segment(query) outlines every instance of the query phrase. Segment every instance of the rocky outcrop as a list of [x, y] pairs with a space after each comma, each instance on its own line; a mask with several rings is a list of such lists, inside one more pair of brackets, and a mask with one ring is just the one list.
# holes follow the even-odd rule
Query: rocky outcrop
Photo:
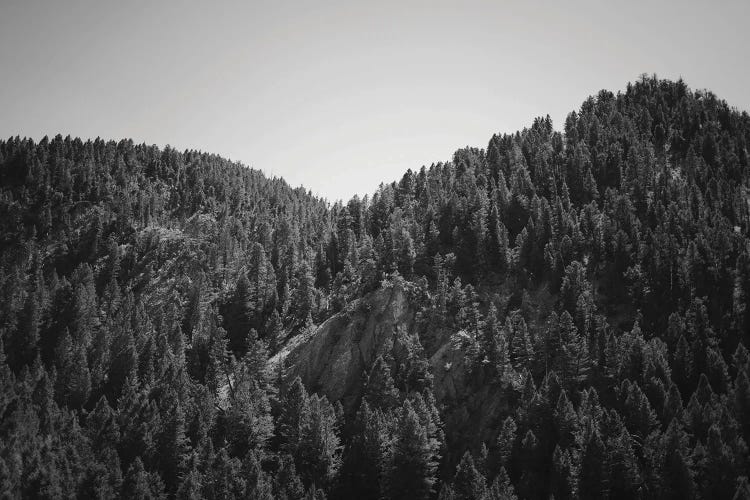
[[[396, 366], [403, 361], [407, 350], [405, 345], [416, 337], [415, 326], [416, 309], [409, 301], [407, 292], [397, 284], [371, 293], [351, 305], [348, 310], [335, 315], [316, 328], [292, 338], [282, 350], [269, 361], [273, 371], [283, 363], [287, 377], [300, 376], [308, 390], [324, 394], [332, 401], [340, 401], [347, 412], [355, 411], [369, 370], [379, 355], [390, 354]], [[438, 342], [429, 360], [433, 381], [433, 391], [442, 411], [446, 432], [453, 439], [475, 446], [482, 442], [494, 439], [500, 416], [507, 413], [516, 391], [507, 384], [479, 381], [466, 361], [462, 339], [464, 332], [430, 332]]]
[[270, 360], [273, 370], [282, 362], [289, 376], [299, 376], [309, 390], [324, 394], [333, 401], [340, 401], [345, 409], [353, 410], [361, 391], [367, 372], [377, 357], [391, 349], [398, 332], [409, 332], [412, 328], [416, 311], [408, 302], [406, 290], [396, 285], [388, 288], [382, 288], [355, 302], [345, 311], [335, 315], [313, 330], [294, 337], [279, 353]]
[[434, 353], [430, 360], [435, 397], [442, 407], [442, 415], [447, 437], [462, 450], [467, 445], [475, 449], [485, 442], [492, 442], [495, 438], [500, 424], [501, 416], [508, 414], [518, 393], [518, 385], [509, 382], [502, 384], [489, 377], [483, 382], [481, 374], [472, 373], [472, 368], [467, 361], [463, 347], [466, 334], [458, 331]]

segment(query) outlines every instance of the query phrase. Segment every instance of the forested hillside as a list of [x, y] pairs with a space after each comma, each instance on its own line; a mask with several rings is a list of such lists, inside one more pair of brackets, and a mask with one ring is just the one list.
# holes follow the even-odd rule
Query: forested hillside
[[[398, 183], [383, 184], [373, 196], [333, 204], [213, 154], [102, 140], [11, 138], [0, 143], [0, 498], [135, 498], [382, 499], [749, 498], [750, 347], [750, 118], [707, 91], [691, 91], [685, 83], [643, 77], [618, 94], [602, 91], [568, 116], [560, 132], [547, 117], [512, 135], [494, 135], [485, 149], [459, 149], [451, 161], [407, 172]], [[331, 346], [356, 345], [358, 356], [332, 353]]]

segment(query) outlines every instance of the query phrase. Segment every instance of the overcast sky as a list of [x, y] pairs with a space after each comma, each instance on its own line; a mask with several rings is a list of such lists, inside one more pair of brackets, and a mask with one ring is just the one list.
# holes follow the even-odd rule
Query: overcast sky
[[465, 145], [485, 147], [493, 132], [513, 132], [530, 124], [534, 117], [550, 114], [558, 130], [567, 114], [600, 89], [621, 90], [643, 72], [673, 79], [682, 76], [692, 89], [707, 88], [739, 109], [750, 110], [750, 67], [748, 63], [750, 2], [611, 2], [397, 1], [221, 2], [153, 1], [1, 0], [0, 5], [0, 137], [19, 135], [38, 139], [60, 133], [85, 138], [131, 138], [138, 142], [208, 151], [237, 160], [333, 200], [373, 192], [381, 181], [397, 180], [405, 170], [450, 159], [454, 150]]

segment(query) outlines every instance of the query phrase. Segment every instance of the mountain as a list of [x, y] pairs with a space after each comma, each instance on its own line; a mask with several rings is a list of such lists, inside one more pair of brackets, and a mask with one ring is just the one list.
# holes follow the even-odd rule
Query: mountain
[[373, 196], [333, 204], [246, 167], [206, 153], [102, 140], [9, 138], [0, 147], [0, 497], [319, 498], [748, 498], [750, 423], [750, 197], [750, 118], [707, 91], [693, 91], [685, 84], [645, 76], [618, 94], [603, 90], [568, 116], [561, 132], [545, 116], [520, 132], [493, 136], [485, 149], [461, 148], [450, 161], [408, 172], [397, 182], [382, 185]]

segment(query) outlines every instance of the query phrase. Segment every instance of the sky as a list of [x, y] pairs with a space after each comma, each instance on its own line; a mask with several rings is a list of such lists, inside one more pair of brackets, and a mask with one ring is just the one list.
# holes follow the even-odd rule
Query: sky
[[212, 152], [285, 179], [331, 201], [374, 192], [380, 183], [396, 180], [407, 170], [451, 159], [454, 150], [466, 146], [485, 147], [493, 133], [511, 133], [531, 124], [535, 117], [549, 114], [559, 130], [567, 114], [602, 88], [617, 92], [644, 73], [672, 79], [683, 78], [692, 89], [709, 89], [740, 110], [750, 110], [750, 67], [748, 63], [750, 2], [640, 1], [394, 1], [160, 1], [1, 0], [0, 5], [0, 137], [25, 136], [38, 140], [47, 135], [111, 139], [132, 138], [135, 142]]

